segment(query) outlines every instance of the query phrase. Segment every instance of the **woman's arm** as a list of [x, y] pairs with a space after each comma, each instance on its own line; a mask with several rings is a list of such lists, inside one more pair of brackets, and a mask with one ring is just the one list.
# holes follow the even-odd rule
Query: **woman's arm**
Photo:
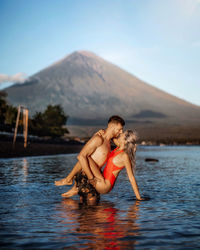
[[124, 164], [126, 168], [127, 173], [129, 178], [129, 180], [132, 186], [134, 192], [136, 196], [137, 200], [142, 200], [141, 196], [140, 195], [137, 183], [132, 169], [130, 160], [127, 154], [125, 154], [124, 157]]

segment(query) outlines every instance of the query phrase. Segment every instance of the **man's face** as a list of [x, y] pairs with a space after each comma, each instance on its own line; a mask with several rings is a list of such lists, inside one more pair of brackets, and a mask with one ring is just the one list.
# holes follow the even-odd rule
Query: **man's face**
[[122, 132], [123, 134], [123, 126], [119, 123], [115, 124], [113, 126], [113, 135], [114, 137], [118, 137]]

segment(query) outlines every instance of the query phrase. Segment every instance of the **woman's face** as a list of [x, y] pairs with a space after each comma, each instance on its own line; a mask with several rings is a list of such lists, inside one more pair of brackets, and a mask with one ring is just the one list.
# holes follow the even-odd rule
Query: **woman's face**
[[124, 146], [125, 144], [125, 134], [123, 133], [122, 132], [118, 138], [118, 143], [119, 141], [120, 146]]

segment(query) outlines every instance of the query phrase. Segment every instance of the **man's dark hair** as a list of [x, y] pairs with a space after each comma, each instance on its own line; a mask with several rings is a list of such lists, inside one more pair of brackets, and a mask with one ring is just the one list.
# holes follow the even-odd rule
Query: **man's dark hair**
[[108, 124], [112, 122], [113, 123], [120, 123], [123, 127], [125, 124], [125, 123], [124, 119], [119, 116], [115, 115], [113, 116], [111, 116], [108, 121]]

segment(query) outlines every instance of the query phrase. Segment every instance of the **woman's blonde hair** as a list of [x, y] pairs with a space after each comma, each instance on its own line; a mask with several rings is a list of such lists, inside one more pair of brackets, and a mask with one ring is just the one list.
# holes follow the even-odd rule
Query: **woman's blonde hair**
[[138, 134], [134, 131], [130, 130], [127, 130], [124, 132], [125, 136], [125, 143], [124, 152], [126, 152], [128, 154], [131, 164], [133, 171], [135, 170], [135, 160], [136, 146], [136, 142], [138, 138]]

